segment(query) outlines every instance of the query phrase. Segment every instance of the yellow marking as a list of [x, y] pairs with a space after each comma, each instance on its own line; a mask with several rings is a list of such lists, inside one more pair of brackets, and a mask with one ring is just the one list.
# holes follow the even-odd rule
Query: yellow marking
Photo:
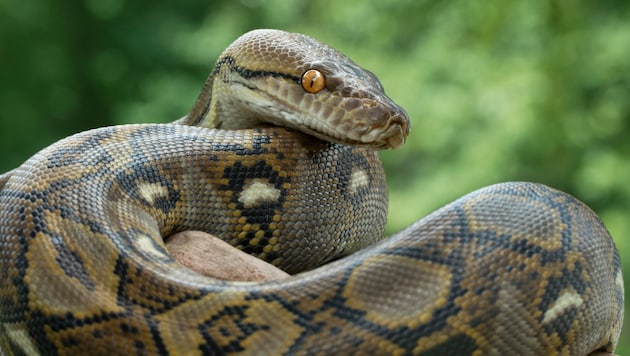
[[159, 257], [164, 257], [164, 254], [157, 249], [153, 240], [149, 236], [143, 235], [141, 235], [137, 238], [136, 243], [137, 247], [141, 250], [150, 254], [151, 255]]
[[545, 324], [554, 320], [568, 309], [572, 307], [579, 307], [583, 302], [581, 297], [572, 287], [570, 289], [563, 291], [556, 301], [553, 304], [545, 313], [543, 317], [542, 324]]
[[163, 198], [168, 197], [168, 189], [160, 183], [139, 183], [138, 186], [138, 191], [141, 197], [146, 201], [151, 204], [153, 204], [156, 198], [164, 197]]
[[252, 208], [265, 202], [277, 202], [280, 196], [281, 191], [277, 189], [265, 179], [253, 179], [252, 181], [245, 184], [238, 200], [247, 208]]
[[355, 169], [352, 173], [350, 180], [350, 193], [354, 195], [354, 194], [358, 193], [359, 190], [367, 187], [369, 183], [369, 179], [365, 171], [361, 169]]
[[[365, 318], [370, 321], [393, 328], [400, 326], [415, 328], [420, 324], [431, 320], [434, 312], [445, 304], [450, 290], [452, 277], [448, 267], [435, 265], [429, 262], [401, 256], [392, 256], [385, 259], [380, 256], [375, 256], [367, 259], [359, 266], [354, 269], [344, 289], [343, 296], [348, 298], [347, 305], [353, 308], [367, 311]], [[395, 295], [398, 299], [398, 303], [387, 303], [383, 301], [391, 300]], [[428, 286], [425, 288], [416, 288], [417, 285]], [[378, 280], [379, 288], [373, 287]]]
[[[518, 197], [509, 195], [482, 194], [464, 203], [464, 209], [471, 232], [484, 231], [495, 231], [497, 235], [512, 235], [512, 241], [526, 240], [531, 244], [538, 246], [547, 251], [553, 251], [562, 248], [562, 233], [566, 228], [566, 224], [560, 223], [562, 219], [558, 209], [550, 209], [547, 204], [534, 200], [528, 197]], [[536, 226], [532, 226], [533, 231], [520, 227], [523, 221], [529, 222], [536, 221]], [[534, 239], [530, 238], [530, 234], [539, 236]], [[513, 206], [518, 206], [518, 209], [512, 209]]]
[[[29, 301], [36, 301], [38, 308], [42, 309], [47, 315], [62, 314], [71, 309], [75, 318], [92, 317], [96, 310], [109, 313], [119, 313], [125, 310], [109, 297], [111, 291], [116, 289], [120, 281], [117, 275], [111, 273], [119, 258], [119, 252], [108, 237], [91, 231], [89, 226], [73, 222], [71, 219], [63, 219], [58, 212], [50, 212], [45, 215], [46, 221], [59, 221], [64, 223], [53, 223], [48, 225], [51, 234], [57, 234], [63, 236], [64, 231], [70, 231], [78, 236], [92, 236], [90, 243], [79, 243], [86, 241], [82, 240], [65, 239], [68, 249], [82, 260], [86, 271], [90, 280], [97, 281], [92, 289], [79, 282], [73, 277], [65, 273], [56, 259], [59, 255], [55, 251], [52, 239], [42, 233], [38, 233], [36, 238], [30, 240], [26, 257], [29, 263], [24, 280], [29, 287]], [[72, 288], [65, 288], [61, 294], [58, 288], [49, 288], [53, 286], [72, 286]]]
[[[221, 304], [214, 303], [216, 295], [208, 294], [198, 301], [182, 303], [156, 316], [158, 330], [164, 341], [165, 346], [182, 345], [186, 346], [203, 344], [206, 335], [211, 336], [219, 347], [228, 347], [230, 343], [237, 343], [247, 350], [262, 350], [271, 355], [288, 353], [291, 347], [304, 331], [304, 327], [297, 323], [297, 316], [278, 302], [261, 300], [248, 300], [246, 293], [232, 290], [230, 297]], [[185, 320], [187, 325], [191, 325], [190, 332], [181, 332], [181, 324], [169, 322], [173, 320]], [[247, 305], [242, 314], [237, 315], [229, 310], [237, 310]], [[242, 331], [242, 325], [252, 325], [251, 330]], [[209, 307], [200, 309], [198, 305], [209, 305]], [[208, 320], [214, 320], [211, 325], [206, 324]], [[286, 330], [278, 334], [277, 330]]]

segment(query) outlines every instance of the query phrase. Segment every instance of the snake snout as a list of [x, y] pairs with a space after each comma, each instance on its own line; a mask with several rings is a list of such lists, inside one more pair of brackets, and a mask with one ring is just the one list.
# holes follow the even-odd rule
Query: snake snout
[[409, 119], [405, 113], [397, 114], [391, 117], [388, 127], [385, 131], [382, 132], [377, 141], [385, 142], [384, 148], [390, 148], [394, 149], [405, 143], [406, 137], [408, 136], [410, 129], [410, 123]]
[[402, 108], [392, 103], [390, 107], [381, 105], [373, 107], [364, 116], [357, 120], [354, 128], [360, 142], [374, 147], [378, 149], [396, 148], [404, 144], [410, 130], [410, 121], [406, 112]]

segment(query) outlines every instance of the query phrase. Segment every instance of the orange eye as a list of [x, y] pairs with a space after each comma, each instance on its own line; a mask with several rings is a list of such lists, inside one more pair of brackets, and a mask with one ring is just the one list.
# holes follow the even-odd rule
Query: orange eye
[[302, 86], [304, 90], [310, 93], [317, 93], [323, 89], [326, 85], [326, 80], [323, 74], [319, 71], [314, 69], [310, 69], [305, 72], [302, 76], [301, 81]]

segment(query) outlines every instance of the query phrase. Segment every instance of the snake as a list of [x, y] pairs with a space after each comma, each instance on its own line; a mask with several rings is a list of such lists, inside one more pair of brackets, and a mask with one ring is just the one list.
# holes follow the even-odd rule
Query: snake
[[[52, 144], [0, 178], [0, 347], [5, 355], [130, 354], [148, 355], [235, 354], [305, 355], [357, 354], [383, 355], [583, 355], [595, 351], [613, 352], [619, 339], [624, 309], [624, 286], [619, 254], [607, 229], [591, 209], [572, 196], [541, 184], [526, 182], [499, 183], [476, 190], [431, 213], [401, 231], [386, 238], [387, 184], [378, 151], [403, 145], [411, 128], [407, 113], [387, 96], [377, 77], [336, 50], [306, 35], [276, 30], [253, 30], [239, 37], [219, 57], [190, 113], [172, 123], [109, 126], [81, 132]], [[206, 277], [179, 264], [169, 254], [164, 241], [176, 232], [202, 230], [292, 274], [288, 278], [259, 282], [227, 281]]]

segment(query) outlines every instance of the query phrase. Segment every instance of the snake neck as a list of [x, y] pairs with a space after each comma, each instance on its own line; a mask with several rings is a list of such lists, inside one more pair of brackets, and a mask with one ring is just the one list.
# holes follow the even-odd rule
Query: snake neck
[[264, 125], [268, 121], [265, 117], [254, 111], [249, 109], [248, 102], [243, 93], [239, 89], [239, 85], [235, 84], [230, 76], [232, 71], [231, 64], [224, 61], [219, 61], [215, 68], [206, 81], [190, 113], [175, 123], [186, 125], [220, 129], [246, 129]]

